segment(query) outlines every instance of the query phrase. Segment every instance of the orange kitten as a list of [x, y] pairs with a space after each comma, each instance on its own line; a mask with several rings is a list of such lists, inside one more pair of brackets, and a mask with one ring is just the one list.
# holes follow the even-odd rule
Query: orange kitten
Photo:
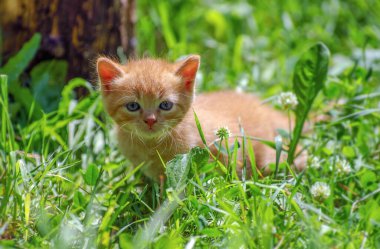
[[[261, 104], [257, 98], [249, 94], [226, 91], [211, 93], [201, 94], [194, 98], [195, 78], [200, 62], [200, 56], [192, 55], [181, 61], [173, 63], [155, 59], [144, 59], [131, 61], [126, 65], [121, 65], [106, 58], [99, 58], [97, 62], [97, 70], [101, 84], [101, 91], [106, 110], [116, 123], [117, 138], [121, 152], [136, 166], [144, 161], [143, 173], [154, 180], [159, 180], [164, 174], [164, 169], [159, 154], [165, 163], [178, 154], [187, 152], [193, 147], [203, 145], [197, 130], [192, 109], [196, 112], [198, 116], [208, 144], [216, 139], [215, 131], [221, 127], [228, 127], [233, 135], [240, 135], [239, 123], [243, 126], [247, 135], [258, 137], [273, 141], [277, 128], [287, 129], [287, 117], [267, 106]], [[259, 142], [253, 142], [257, 167], [262, 168], [275, 161], [275, 151]], [[211, 145], [210, 150], [216, 155], [217, 149]]]

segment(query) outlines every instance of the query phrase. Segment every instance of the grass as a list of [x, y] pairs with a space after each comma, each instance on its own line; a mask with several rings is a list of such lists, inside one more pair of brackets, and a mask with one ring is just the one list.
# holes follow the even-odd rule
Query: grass
[[[119, 154], [111, 133], [112, 124], [105, 114], [98, 94], [89, 83], [79, 78], [71, 80], [64, 88], [54, 85], [57, 75], [62, 75], [61, 67], [51, 66], [44, 77], [31, 77], [30, 92], [20, 76], [27, 63], [22, 60], [33, 56], [38, 36], [26, 45], [24, 51], [28, 56], [16, 56], [13, 65], [1, 68], [0, 72], [8, 74], [8, 80], [2, 75], [0, 81], [0, 247], [21, 248], [118, 248], [150, 247], [156, 248], [380, 248], [380, 114], [379, 99], [380, 61], [379, 54], [380, 26], [380, 3], [376, 1], [233, 1], [177, 1], [139, 0], [137, 29], [139, 54], [166, 57], [173, 60], [185, 54], [198, 53], [203, 57], [198, 82], [199, 91], [235, 88], [259, 94], [278, 107], [270, 98], [284, 91], [292, 90], [293, 75], [297, 62], [312, 44], [322, 40], [331, 51], [329, 71], [324, 87], [316, 98], [308, 116], [315, 124], [301, 139], [310, 156], [319, 158], [316, 163], [309, 160], [307, 171], [288, 177], [286, 163], [279, 164], [278, 173], [264, 178], [238, 179], [231, 169], [236, 165], [219, 165], [226, 168], [226, 174], [220, 174], [206, 158], [205, 150], [196, 149], [168, 164], [168, 180], [161, 198], [158, 184], [144, 182], [141, 173]], [[49, 84], [53, 84], [51, 96], [60, 95], [60, 102], [50, 105], [35, 93], [47, 92]], [[325, 182], [330, 190], [330, 196], [318, 195], [310, 189], [318, 182]], [[90, 92], [86, 98], [76, 99], [74, 89], [82, 86]], [[246, 144], [250, 157], [254, 156], [247, 140]], [[233, 159], [235, 148], [228, 151]], [[282, 142], [287, 143], [285, 131]], [[349, 173], [344, 162], [348, 163]]]

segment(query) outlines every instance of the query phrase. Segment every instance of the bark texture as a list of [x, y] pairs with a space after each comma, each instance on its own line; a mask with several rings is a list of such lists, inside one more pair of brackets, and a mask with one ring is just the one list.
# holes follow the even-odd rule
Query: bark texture
[[93, 68], [93, 62], [99, 54], [115, 56], [119, 47], [127, 57], [134, 56], [135, 48], [134, 26], [135, 22], [135, 0], [11, 0], [0, 0], [0, 22], [3, 42], [2, 47], [3, 63], [7, 60], [22, 47], [23, 43], [30, 39], [35, 32], [40, 32], [42, 36], [41, 47], [33, 63], [52, 58], [63, 59], [69, 61], [69, 78], [78, 76], [88, 78]]

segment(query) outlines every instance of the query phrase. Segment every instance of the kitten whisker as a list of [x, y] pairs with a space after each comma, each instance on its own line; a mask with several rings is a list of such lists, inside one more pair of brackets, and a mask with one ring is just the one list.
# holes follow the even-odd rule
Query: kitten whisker
[[[164, 126], [161, 131], [161, 132], [158, 137], [157, 139], [158, 141], [157, 140], [157, 145], [154, 147], [155, 149], [159, 147], [165, 140], [165, 138], [167, 138], [170, 133], [170, 128], [172, 127], [165, 125]], [[166, 150], [167, 149], [164, 145], [164, 149]]]
[[139, 141], [146, 147], [145, 141], [144, 140], [140, 134], [139, 133], [136, 127], [135, 130], [135, 134], [136, 134]]

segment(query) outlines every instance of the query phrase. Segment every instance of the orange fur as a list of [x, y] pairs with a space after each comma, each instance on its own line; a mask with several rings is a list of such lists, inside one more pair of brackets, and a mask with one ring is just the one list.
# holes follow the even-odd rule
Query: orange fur
[[[158, 155], [166, 162], [173, 158], [176, 154], [188, 152], [193, 146], [202, 146], [202, 142], [198, 133], [194, 119], [192, 109], [197, 113], [208, 143], [216, 139], [215, 131], [222, 126], [227, 126], [233, 135], [240, 135], [239, 123], [243, 126], [246, 135], [254, 136], [269, 140], [274, 140], [276, 128], [287, 129], [287, 118], [281, 113], [261, 104], [259, 99], [250, 94], [238, 93], [229, 91], [201, 94], [194, 98], [194, 80], [200, 61], [199, 56], [194, 55], [176, 63], [170, 63], [163, 60], [145, 59], [131, 61], [124, 66], [105, 58], [99, 58], [97, 69], [101, 83], [101, 90], [106, 110], [116, 123], [117, 138], [121, 152], [135, 165], [145, 162], [142, 171], [149, 177], [158, 181], [160, 176], [164, 174], [164, 168]], [[257, 165], [260, 169], [275, 161], [275, 151], [259, 142], [253, 142]], [[169, 101], [174, 103], [173, 110], [165, 111], [158, 108], [162, 101]], [[128, 111], [125, 105], [130, 102], [137, 102], [142, 107], [137, 111]], [[154, 124], [146, 122], [148, 117], [154, 119]], [[211, 150], [216, 154], [216, 148], [212, 145]]]

